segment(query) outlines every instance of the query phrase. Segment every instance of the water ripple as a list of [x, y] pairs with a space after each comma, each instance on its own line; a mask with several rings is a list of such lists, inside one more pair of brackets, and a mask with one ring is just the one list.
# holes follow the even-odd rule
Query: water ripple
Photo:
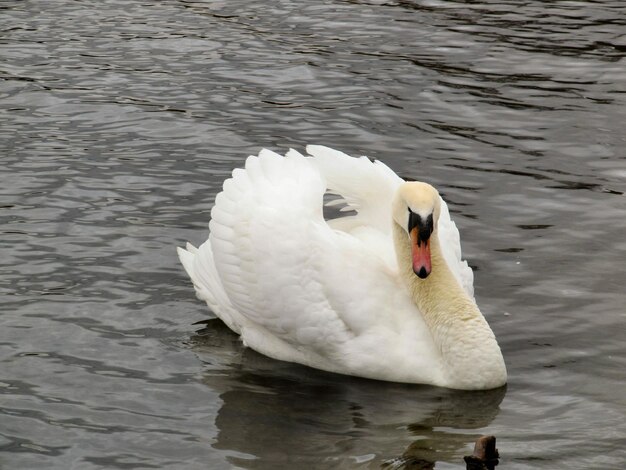
[[[624, 286], [626, 164], [624, 157], [626, 17], [621, 1], [567, 2], [351, 0], [306, 4], [291, 1], [249, 2], [47, 0], [45, 9], [13, 0], [1, 2], [0, 137], [3, 167], [0, 173], [0, 300], [3, 312], [0, 339], [1, 446], [3, 468], [233, 468], [378, 468], [386, 462], [460, 466], [477, 434], [495, 433], [508, 468], [619, 468], [626, 459], [621, 444], [624, 434]], [[205, 239], [211, 205], [223, 179], [260, 147], [302, 149], [306, 143], [321, 143], [383, 160], [405, 178], [426, 179], [440, 188], [462, 233], [464, 252], [476, 272], [476, 297], [501, 343], [510, 373], [508, 389], [477, 395], [339, 377], [269, 360], [242, 348], [236, 337], [212, 319], [195, 335], [191, 324], [211, 316], [197, 300], [176, 259], [173, 246]]]

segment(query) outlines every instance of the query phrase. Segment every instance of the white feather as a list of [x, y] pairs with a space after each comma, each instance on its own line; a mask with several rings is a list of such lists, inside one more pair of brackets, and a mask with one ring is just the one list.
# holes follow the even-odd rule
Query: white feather
[[[424, 320], [399, 280], [391, 232], [391, 204], [396, 190], [403, 180], [384, 164], [365, 158], [354, 158], [326, 147], [310, 146], [306, 149], [313, 157], [306, 157], [291, 149], [284, 158], [268, 149], [246, 159], [245, 168], [234, 170], [232, 178], [226, 180], [211, 212], [210, 238], [197, 249], [190, 245], [179, 251], [181, 262], [192, 280], [199, 298], [252, 348], [271, 357], [336, 372], [404, 382], [443, 383], [440, 355]], [[458, 231], [443, 200], [439, 226], [440, 240], [445, 259], [458, 281], [472, 296], [472, 270], [462, 261]], [[337, 194], [357, 214], [326, 222], [323, 216], [323, 198], [327, 191]]]

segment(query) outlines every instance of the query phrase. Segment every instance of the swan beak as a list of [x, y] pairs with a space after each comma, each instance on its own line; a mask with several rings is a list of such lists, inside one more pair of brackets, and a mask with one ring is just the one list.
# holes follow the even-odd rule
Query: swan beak
[[408, 228], [411, 242], [412, 262], [413, 271], [419, 278], [424, 279], [431, 273], [432, 267], [431, 262], [430, 241], [430, 237], [433, 231], [433, 221], [432, 214], [428, 216], [425, 220], [420, 216], [409, 210], [409, 224]]
[[430, 239], [421, 240], [419, 236], [419, 231], [417, 227], [412, 229], [410, 233], [411, 238], [412, 256], [412, 260], [413, 270], [416, 275], [422, 279], [425, 279], [430, 273], [432, 269], [431, 263], [430, 246]]

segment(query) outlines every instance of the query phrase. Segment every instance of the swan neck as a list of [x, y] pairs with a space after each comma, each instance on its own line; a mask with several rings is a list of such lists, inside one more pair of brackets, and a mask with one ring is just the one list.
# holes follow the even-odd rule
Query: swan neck
[[394, 236], [400, 274], [414, 302], [421, 313], [431, 333], [434, 342], [440, 352], [447, 378], [446, 386], [471, 389], [482, 388], [493, 388], [503, 385], [506, 381], [506, 371], [500, 349], [490, 328], [474, 301], [461, 286], [447, 264], [441, 250], [437, 229], [432, 233], [430, 243], [432, 269], [427, 278], [421, 279], [413, 272], [410, 241], [406, 232], [394, 222]]

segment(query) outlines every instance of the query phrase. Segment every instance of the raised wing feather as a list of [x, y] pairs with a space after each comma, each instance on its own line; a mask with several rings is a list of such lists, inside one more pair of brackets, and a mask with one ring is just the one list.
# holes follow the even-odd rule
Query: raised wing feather
[[249, 157], [244, 171], [235, 172], [232, 179], [227, 181], [212, 211], [210, 242], [213, 248], [215, 264], [230, 302], [239, 315], [236, 320], [242, 327], [242, 335], [246, 341], [246, 325], [252, 330], [259, 325], [293, 347], [326, 351], [329, 344], [342, 344], [351, 337], [350, 329], [329, 303], [326, 294], [321, 265], [325, 262], [321, 256], [332, 250], [335, 233], [327, 225], [323, 218], [322, 205], [325, 183], [308, 158], [292, 155], [285, 158], [265, 150], [257, 157]]
[[367, 157], [353, 158], [342, 152], [327, 147], [316, 145], [308, 145], [306, 151], [314, 157], [315, 164], [326, 180], [329, 191], [341, 196], [347, 205], [358, 213], [353, 219], [352, 227], [361, 225], [380, 230], [386, 233], [391, 233], [391, 224], [390, 207], [397, 187], [404, 181], [383, 163], [379, 161], [370, 161]]

